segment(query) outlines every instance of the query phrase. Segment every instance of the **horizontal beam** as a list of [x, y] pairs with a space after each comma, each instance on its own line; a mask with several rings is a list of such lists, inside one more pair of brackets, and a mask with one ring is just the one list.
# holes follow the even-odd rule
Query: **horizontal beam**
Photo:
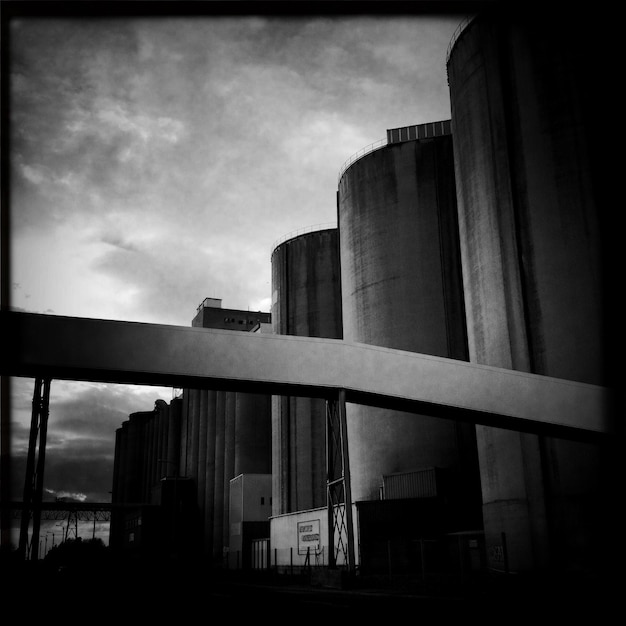
[[187, 327], [10, 312], [1, 312], [0, 374], [5, 376], [36, 377], [224, 390], [307, 397], [334, 398], [340, 389], [346, 390], [346, 402], [383, 407], [527, 432], [532, 432], [576, 439], [611, 433], [612, 401], [609, 390], [602, 387], [438, 357], [338, 340]]

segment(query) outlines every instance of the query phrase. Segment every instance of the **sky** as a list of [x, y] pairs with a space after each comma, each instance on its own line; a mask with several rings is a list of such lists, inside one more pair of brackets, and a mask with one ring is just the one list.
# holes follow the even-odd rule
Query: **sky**
[[[258, 14], [247, 16], [100, 18], [14, 18], [10, 25], [10, 222], [9, 305], [15, 311], [188, 326], [204, 297], [220, 298], [224, 308], [270, 311], [271, 300], [271, 253], [276, 241], [299, 229], [336, 223], [337, 176], [343, 163], [366, 146], [386, 137], [387, 129], [451, 118], [445, 63], [447, 46], [464, 15], [339, 15], [291, 18]], [[132, 412], [152, 409], [156, 399], [172, 400], [173, 389], [52, 380], [45, 476], [46, 499], [64, 496], [89, 501], [110, 501], [115, 431]], [[20, 473], [27, 447], [34, 380], [11, 379], [13, 473], [21, 499]]]

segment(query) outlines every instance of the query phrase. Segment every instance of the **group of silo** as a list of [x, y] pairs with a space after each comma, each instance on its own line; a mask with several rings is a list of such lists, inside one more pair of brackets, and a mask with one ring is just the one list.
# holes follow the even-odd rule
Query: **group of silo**
[[[453, 42], [446, 60], [453, 119], [389, 131], [386, 145], [360, 157], [341, 173], [337, 197], [338, 227], [295, 237], [278, 246], [272, 254], [273, 298], [272, 314], [275, 333], [331, 337], [535, 373], [584, 383], [605, 384], [602, 325], [604, 276], [601, 264], [601, 227], [593, 177], [586, 84], [590, 84], [589, 60], [575, 43], [580, 34], [570, 22], [563, 28], [553, 21], [498, 14], [494, 10], [473, 18]], [[376, 408], [348, 405], [347, 414], [353, 501], [377, 499], [383, 476], [440, 467], [448, 472], [459, 528], [484, 527], [488, 566], [494, 570], [523, 571], [554, 566], [569, 568], [587, 567], [592, 561], [600, 476], [600, 450], [595, 443], [575, 442]], [[274, 513], [282, 513], [325, 505], [323, 408], [316, 400], [275, 399], [273, 414]]]
[[271, 470], [270, 447], [271, 443], [270, 396], [223, 391], [189, 389], [184, 392], [185, 403], [183, 407], [180, 467], [181, 475], [191, 479], [196, 488], [197, 505], [199, 517], [198, 535], [200, 543], [199, 550], [218, 564], [222, 562], [224, 551], [228, 547], [230, 534], [229, 513], [230, 481], [241, 474], [269, 474]]
[[[290, 238], [274, 249], [272, 256], [272, 320], [275, 333], [332, 338], [467, 360], [467, 348], [457, 223], [453, 153], [449, 122], [406, 128], [404, 138], [393, 141], [355, 162], [341, 174], [338, 195], [338, 228], [325, 229]], [[452, 488], [446, 495], [456, 513], [455, 530], [480, 527], [480, 498], [474, 427], [452, 421], [348, 404], [347, 419], [352, 497], [354, 501], [378, 499], [384, 475], [442, 467], [450, 474]], [[287, 513], [325, 506], [327, 482], [325, 459], [325, 405], [323, 400], [280, 397], [273, 401], [274, 514]]]
[[161, 478], [175, 474], [178, 465], [180, 441], [180, 427], [182, 403], [180, 398], [174, 398], [169, 405], [163, 400], [156, 400], [154, 410], [132, 413], [116, 432], [116, 446], [112, 497], [113, 502], [158, 504], [160, 500], [159, 486]]
[[[175, 476], [178, 469], [180, 450], [180, 428], [182, 413], [182, 399], [174, 398], [169, 405], [164, 400], [156, 400], [154, 410], [132, 413], [116, 432], [112, 492], [112, 504], [157, 505], [161, 503], [161, 479], [167, 476]], [[124, 518], [115, 511], [111, 529], [111, 544], [119, 546], [123, 545]]]
[[[454, 40], [446, 59], [453, 119], [388, 130], [387, 143], [352, 162], [340, 175], [337, 196], [337, 226], [286, 238], [272, 253], [272, 325], [274, 333], [339, 339], [534, 373], [583, 383], [606, 384], [602, 329], [605, 276], [601, 262], [602, 245], [586, 88], [591, 83], [590, 63], [575, 44], [580, 33], [569, 24], [564, 29], [544, 16], [541, 21], [486, 13], [471, 20]], [[488, 567], [521, 572], [550, 566], [585, 567], [591, 562], [598, 515], [602, 459], [596, 444], [563, 440], [384, 409], [347, 404], [347, 419], [352, 498], [354, 502], [380, 499], [384, 478], [445, 475], [446, 500], [453, 514], [448, 531], [484, 529]], [[223, 391], [185, 390], [183, 398], [169, 406], [170, 422], [158, 421], [166, 403], [158, 404], [154, 412], [133, 414], [118, 432], [114, 489], [122, 502], [153, 501], [151, 487], [177, 463], [178, 476], [190, 477], [197, 488], [198, 534], [204, 553], [219, 560], [229, 541], [229, 483], [242, 473], [271, 474], [274, 516], [326, 506], [325, 402], [317, 399], [260, 396]], [[170, 449], [177, 419], [180, 425], [178, 455]]]

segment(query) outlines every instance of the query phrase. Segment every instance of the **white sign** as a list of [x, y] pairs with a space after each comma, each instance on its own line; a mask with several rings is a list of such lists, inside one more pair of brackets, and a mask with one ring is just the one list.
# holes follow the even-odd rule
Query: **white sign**
[[302, 522], [298, 522], [298, 554], [307, 554], [307, 549], [313, 554], [319, 551], [321, 547], [320, 534], [320, 519]]

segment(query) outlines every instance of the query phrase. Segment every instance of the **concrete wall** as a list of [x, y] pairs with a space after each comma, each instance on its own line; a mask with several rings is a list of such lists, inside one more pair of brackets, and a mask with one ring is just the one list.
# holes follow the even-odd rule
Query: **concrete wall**
[[[594, 194], [588, 143], [591, 127], [585, 103], [592, 53], [579, 43], [585, 38], [584, 25], [547, 17], [482, 16], [469, 25], [456, 42], [448, 61], [465, 296], [471, 361], [600, 385], [605, 379], [603, 347], [602, 275], [599, 213]], [[592, 446], [478, 427], [486, 539], [492, 567], [502, 569], [501, 533], [505, 533], [510, 568], [522, 570], [554, 564], [582, 566], [595, 530], [592, 523], [599, 472], [597, 450]]]
[[[434, 138], [390, 144], [365, 156], [351, 165], [343, 174], [338, 188], [338, 212], [340, 237], [343, 326], [345, 340], [464, 360], [468, 358], [458, 237], [452, 138], [448, 134]], [[383, 474], [411, 471], [430, 466], [450, 468], [456, 478], [455, 497], [463, 499], [468, 518], [475, 518], [479, 494], [474, 428], [455, 422], [348, 404], [347, 411], [353, 500], [377, 499]], [[466, 523], [475, 526], [476, 521], [468, 519]]]
[[[283, 242], [272, 252], [272, 322], [275, 334], [333, 338], [342, 338], [338, 236], [335, 228], [305, 234]], [[272, 412], [274, 451], [274, 482], [274, 514], [308, 509], [324, 505], [326, 501], [325, 423], [326, 415], [325, 401], [317, 399], [281, 396], [274, 399]]]
[[[310, 565], [314, 567], [328, 564], [328, 509], [324, 507], [294, 513], [270, 517], [270, 533], [271, 561], [272, 567], [277, 567], [280, 571], [289, 572], [292, 565], [296, 574], [306, 564], [306, 542], [299, 538], [299, 525], [314, 525], [314, 531], [319, 527], [320, 543], [318, 550], [310, 549]], [[353, 506], [354, 534], [356, 545], [358, 534], [358, 524], [355, 505]], [[336, 563], [340, 566], [346, 564], [343, 552], [337, 554]], [[357, 547], [355, 544], [355, 558], [357, 565], [359, 560]], [[335, 535], [335, 551], [338, 545], [338, 537]]]

